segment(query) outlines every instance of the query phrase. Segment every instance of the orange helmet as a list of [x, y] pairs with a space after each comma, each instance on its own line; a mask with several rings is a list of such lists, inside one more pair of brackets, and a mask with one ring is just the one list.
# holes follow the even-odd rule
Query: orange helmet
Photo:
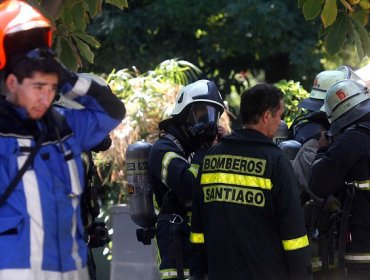
[[29, 50], [38, 47], [51, 47], [52, 43], [52, 25], [51, 21], [36, 9], [24, 1], [14, 0], [6, 0], [0, 4], [0, 70], [4, 69], [7, 59], [7, 52], [10, 48], [13, 53], [15, 49], [22, 49]]

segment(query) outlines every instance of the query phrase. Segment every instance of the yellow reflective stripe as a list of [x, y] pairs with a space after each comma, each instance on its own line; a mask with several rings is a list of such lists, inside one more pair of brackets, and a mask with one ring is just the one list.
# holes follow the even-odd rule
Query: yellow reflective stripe
[[190, 235], [190, 242], [196, 244], [203, 244], [204, 242], [204, 234], [202, 233], [195, 233], [191, 232]]
[[[173, 268], [174, 269], [166, 269], [160, 270], [161, 278], [162, 279], [168, 279], [177, 278], [177, 269]], [[184, 269], [184, 276], [188, 278], [189, 277], [190, 277], [189, 269]]]
[[205, 185], [206, 184], [227, 184], [244, 186], [253, 187], [270, 190], [272, 189], [272, 183], [270, 179], [260, 177], [244, 175], [237, 174], [221, 173], [203, 173], [201, 177], [201, 184]]
[[352, 182], [354, 186], [360, 190], [370, 190], [370, 180], [365, 180], [363, 181], [354, 181]]
[[154, 194], [153, 197], [153, 202], [155, 213], [157, 216], [159, 214], [160, 210], [160, 208], [157, 202], [157, 199], [156, 201]]
[[368, 253], [352, 253], [350, 254], [346, 253], [344, 257], [344, 258], [347, 262], [364, 263], [369, 263], [370, 261], [370, 254]]
[[195, 178], [198, 176], [199, 165], [197, 164], [191, 164], [190, 168], [188, 170], [193, 174]]
[[309, 245], [309, 243], [307, 235], [297, 238], [288, 240], [282, 240], [283, 247], [285, 251], [296, 250], [305, 247]]
[[164, 156], [162, 160], [161, 179], [162, 183], [164, 184], [168, 187], [167, 183], [168, 167], [172, 159], [177, 158], [178, 158], [187, 162], [187, 160], [181, 156], [173, 152], [167, 152]]

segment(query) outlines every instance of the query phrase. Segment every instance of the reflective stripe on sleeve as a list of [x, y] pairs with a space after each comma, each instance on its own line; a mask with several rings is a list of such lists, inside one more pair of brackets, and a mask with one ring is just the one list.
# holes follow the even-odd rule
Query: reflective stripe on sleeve
[[191, 232], [190, 235], [190, 242], [194, 244], [203, 244], [204, 242], [204, 234], [202, 233], [195, 233]]
[[370, 180], [366, 180], [364, 181], [353, 181], [353, 185], [358, 189], [361, 190], [365, 190], [369, 191], [370, 189]]
[[198, 176], [199, 165], [197, 164], [191, 164], [190, 168], [188, 170], [193, 174], [195, 178]]
[[201, 179], [201, 184], [229, 184], [243, 186], [253, 187], [270, 190], [272, 189], [272, 183], [270, 179], [266, 178], [245, 175], [235, 174], [224, 173], [220, 172], [221, 173], [206, 173], [202, 174]]
[[368, 253], [354, 253], [350, 254], [346, 253], [344, 257], [344, 258], [347, 262], [356, 263], [370, 263], [370, 254]]
[[178, 158], [187, 162], [187, 160], [181, 156], [173, 152], [167, 152], [163, 158], [162, 163], [161, 175], [161, 179], [162, 183], [166, 185], [168, 187], [167, 181], [168, 171], [168, 167], [172, 159], [177, 158]]
[[282, 240], [282, 242], [284, 250], [288, 251], [300, 249], [305, 247], [309, 245], [309, 243], [307, 235], [297, 238], [288, 240]]
[[[174, 267], [174, 269], [166, 269], [160, 270], [161, 278], [162, 279], [170, 279], [177, 278], [177, 271]], [[189, 269], [184, 269], [184, 275], [186, 278], [190, 277]]]

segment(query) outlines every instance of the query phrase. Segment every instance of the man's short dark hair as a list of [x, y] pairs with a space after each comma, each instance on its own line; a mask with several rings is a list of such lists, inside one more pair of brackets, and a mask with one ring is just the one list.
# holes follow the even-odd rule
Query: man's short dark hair
[[274, 117], [280, 108], [280, 102], [283, 98], [283, 93], [276, 87], [270, 84], [265, 83], [263, 84], [258, 84], [255, 86], [246, 90], [241, 96], [240, 113], [241, 118], [243, 124], [256, 124], [264, 112], [270, 111]]
[[20, 83], [22, 82], [24, 78], [31, 78], [35, 72], [40, 72], [48, 74], [57, 74], [60, 81], [62, 75], [61, 66], [57, 60], [53, 57], [47, 57], [39, 59], [35, 59], [29, 58], [24, 54], [18, 54], [13, 56], [9, 59], [9, 63], [6, 69], [6, 77], [10, 74], [14, 74], [17, 78]]

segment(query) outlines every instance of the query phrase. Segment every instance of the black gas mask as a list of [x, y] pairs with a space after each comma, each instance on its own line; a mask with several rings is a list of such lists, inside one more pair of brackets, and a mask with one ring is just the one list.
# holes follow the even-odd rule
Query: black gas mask
[[217, 126], [220, 115], [221, 114], [220, 110], [211, 105], [204, 103], [194, 103], [190, 106], [187, 122], [187, 129], [191, 135], [192, 138], [198, 139], [202, 142], [212, 142], [215, 138], [217, 136], [218, 130]]

